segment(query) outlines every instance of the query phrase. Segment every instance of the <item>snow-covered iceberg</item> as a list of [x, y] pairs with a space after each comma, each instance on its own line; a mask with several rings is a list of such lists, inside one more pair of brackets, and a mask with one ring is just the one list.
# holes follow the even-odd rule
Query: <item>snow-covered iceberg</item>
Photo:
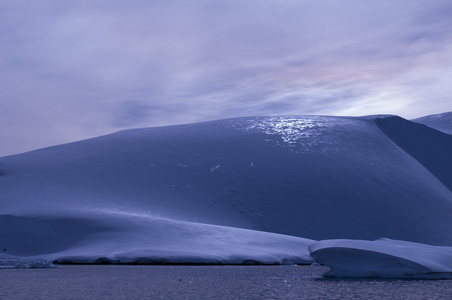
[[331, 270], [323, 275], [326, 277], [348, 277], [371, 278], [449, 279], [452, 279], [452, 247], [440, 246], [434, 246], [417, 243], [387, 239], [380, 239], [375, 241], [353, 240], [330, 240], [320, 241], [309, 246], [309, 250], [311, 255], [317, 262], [329, 266]]
[[452, 168], [448, 167], [452, 150], [452, 136], [394, 116], [346, 117], [303, 116], [241, 118], [175, 126], [128, 130], [96, 138], [0, 158], [0, 248], [10, 255], [20, 257], [44, 258], [61, 262], [101, 262], [224, 263], [311, 263], [307, 248], [315, 240], [338, 238], [365, 239], [370, 240], [385, 237], [428, 244], [452, 246]]

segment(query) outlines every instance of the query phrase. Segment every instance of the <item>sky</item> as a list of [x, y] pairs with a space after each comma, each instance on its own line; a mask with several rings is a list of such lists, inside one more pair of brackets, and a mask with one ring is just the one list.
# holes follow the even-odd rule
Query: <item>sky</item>
[[78, 1], [74, 0], [48, 1], [5, 0], [0, 2], [0, 122], [1, 156], [97, 136], [131, 128], [171, 125], [245, 116], [270, 115], [330, 115], [353, 116], [377, 114], [394, 114], [409, 119], [452, 110], [452, 2], [448, 0], [384, 0], [378, 1], [344, 0], [104, 0]]

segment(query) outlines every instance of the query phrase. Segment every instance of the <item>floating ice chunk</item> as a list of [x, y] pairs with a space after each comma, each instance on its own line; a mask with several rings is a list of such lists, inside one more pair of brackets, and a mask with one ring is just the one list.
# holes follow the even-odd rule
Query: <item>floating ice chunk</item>
[[452, 279], [452, 247], [438, 246], [434, 246], [410, 242], [386, 239], [380, 239], [375, 241], [353, 240], [327, 240], [318, 242], [309, 246], [309, 251], [311, 255], [316, 261], [329, 267], [331, 270], [323, 275], [326, 277], [354, 277], [377, 278], [406, 278], [429, 279]]
[[210, 172], [213, 172], [221, 167], [221, 165], [217, 164], [216, 166], [210, 169]]

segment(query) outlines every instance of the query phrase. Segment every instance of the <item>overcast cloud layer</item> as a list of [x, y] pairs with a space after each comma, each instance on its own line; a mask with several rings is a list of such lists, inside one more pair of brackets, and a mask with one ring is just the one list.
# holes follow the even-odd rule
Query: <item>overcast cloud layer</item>
[[177, 124], [241, 116], [290, 114], [357, 115], [389, 113], [411, 118], [452, 110], [452, 2], [448, 0], [400, 0], [396, 1], [328, 0], [239, 0], [196, 0], [186, 1], [156, 0], [30, 1], [9, 0], [0, 2], [0, 137], [2, 141], [1, 156], [113, 132], [127, 128]]

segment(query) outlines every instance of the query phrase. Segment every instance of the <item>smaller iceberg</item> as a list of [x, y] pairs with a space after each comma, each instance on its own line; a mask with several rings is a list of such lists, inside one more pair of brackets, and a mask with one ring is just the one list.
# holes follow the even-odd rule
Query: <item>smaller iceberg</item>
[[31, 258], [22, 258], [13, 256], [5, 255], [0, 255], [0, 269], [12, 269], [35, 268], [53, 268], [55, 267], [53, 263], [49, 261], [39, 258], [35, 259]]
[[329, 267], [330, 271], [324, 274], [323, 277], [344, 278], [390, 278], [413, 279], [452, 279], [452, 247], [440, 246], [434, 246], [404, 241], [387, 239], [383, 238], [375, 241], [355, 240], [340, 239], [320, 241], [312, 244], [308, 247], [311, 256], [319, 263]]

